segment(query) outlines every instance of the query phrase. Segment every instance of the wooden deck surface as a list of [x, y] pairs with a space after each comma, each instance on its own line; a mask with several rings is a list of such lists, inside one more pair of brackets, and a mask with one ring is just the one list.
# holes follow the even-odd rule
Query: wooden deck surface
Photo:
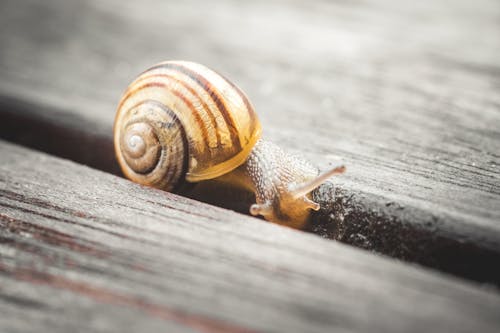
[[[186, 330], [234, 322], [229, 331], [250, 327], [257, 330], [288, 331], [273, 321], [278, 318], [291, 327], [321, 330], [331, 326], [349, 331], [416, 329], [419, 318], [437, 330], [493, 330], [497, 326], [500, 271], [500, 143], [500, 3], [494, 0], [409, 2], [392, 0], [368, 2], [297, 1], [209, 2], [196, 1], [124, 3], [120, 1], [5, 0], [0, 3], [0, 137], [113, 174], [119, 174], [112, 151], [111, 129], [116, 103], [127, 84], [148, 66], [166, 59], [194, 60], [215, 68], [243, 88], [254, 105], [263, 124], [264, 136], [290, 151], [305, 156], [322, 169], [343, 162], [348, 172], [313, 194], [323, 206], [308, 229], [318, 235], [406, 261], [384, 259], [314, 236], [266, 224], [261, 221], [169, 194], [138, 187], [118, 178], [2, 143], [0, 150], [0, 176], [5, 192], [0, 197], [2, 219], [0, 233], [0, 307], [14, 315], [5, 327], [20, 332], [31, 326], [19, 320], [24, 306], [33, 320], [48, 320], [52, 327], [109, 330], [121, 319], [132, 332], [136, 326], [153, 330], [167, 319], [173, 329]], [[219, 258], [218, 226], [231, 229], [232, 245], [264, 259], [266, 247], [257, 242], [265, 233], [280, 245], [269, 246], [288, 259], [282, 280], [272, 281], [269, 270], [280, 262], [276, 257], [266, 259], [243, 281], [233, 282], [244, 258], [233, 261], [223, 254], [220, 265], [203, 267], [212, 280], [204, 286], [194, 275], [195, 260], [185, 263], [193, 291], [180, 283], [185, 248], [174, 248], [153, 234], [155, 227], [190, 249], [199, 248]], [[111, 251], [121, 260], [110, 262], [91, 251], [77, 260], [100, 257], [94, 276], [86, 277], [87, 268], [71, 267], [73, 245], [53, 245], [49, 239], [78, 237], [83, 229], [65, 215], [90, 209], [97, 222], [124, 228], [121, 237], [100, 229], [81, 236], [99, 248], [110, 242], [121, 245]], [[150, 279], [141, 273], [128, 282], [126, 275], [127, 244], [131, 254], [153, 266], [156, 275]], [[274, 300], [258, 310], [260, 291], [239, 304], [234, 289], [247, 289], [255, 283]], [[473, 281], [488, 283], [490, 288], [442, 277], [407, 263], [414, 262]], [[220, 304], [214, 299], [218, 269], [231, 278]], [[141, 192], [141, 203], [119, 202], [118, 188]], [[134, 237], [134, 225], [146, 217], [145, 233], [156, 240], [154, 244]], [[307, 265], [298, 268], [291, 258], [309, 241]], [[402, 293], [405, 280], [417, 275], [418, 296]], [[347, 251], [347, 264], [365, 267], [355, 272], [339, 270], [345, 260], [328, 251]], [[169, 205], [170, 200], [183, 203], [181, 219], [195, 223], [194, 227], [178, 227], [178, 209]], [[34, 270], [15, 271], [17, 252], [22, 260], [37, 263]], [[20, 195], [49, 204], [44, 208], [23, 207]], [[373, 284], [363, 278], [350, 278], [380, 265]], [[349, 301], [359, 283], [370, 290], [367, 297]], [[149, 197], [165, 199], [165, 217], [154, 209]], [[56, 312], [64, 308], [68, 320], [59, 324], [44, 310]], [[247, 308], [264, 317], [263, 321], [237, 318]], [[109, 211], [92, 209], [98, 198], [109, 198]], [[324, 282], [350, 291], [340, 296], [330, 289], [323, 294]], [[96, 323], [70, 322], [81, 313], [87, 314]], [[44, 241], [53, 247], [38, 260], [38, 250]], [[445, 306], [431, 295], [437, 290], [445, 290]], [[280, 289], [290, 277], [300, 291]], [[75, 198], [71, 180], [87, 189]], [[378, 300], [391, 298], [395, 301], [368, 311]], [[216, 225], [208, 232], [197, 222], [199, 218]], [[20, 155], [31, 161], [52, 161], [38, 165], [23, 165]], [[200, 297], [182, 299], [182, 294], [197, 291]], [[24, 183], [14, 168], [21, 167], [28, 180]], [[475, 307], [480, 308], [484, 315], [465, 315]], [[149, 324], [136, 311], [156, 317]], [[132, 290], [142, 279], [149, 289]], [[181, 271], [165, 269], [173, 260]], [[16, 237], [5, 225], [18, 225]], [[49, 299], [58, 287], [68, 291]], [[170, 248], [157, 259], [145, 259]], [[390, 314], [395, 326], [390, 326], [384, 316]], [[294, 298], [306, 297], [304, 307]], [[301, 277], [306, 270], [312, 276], [310, 280]], [[198, 193], [193, 198], [211, 202]], [[112, 303], [108, 314], [99, 312]], [[29, 218], [28, 225], [14, 220]], [[325, 250], [327, 257], [312, 255]], [[286, 305], [279, 306], [278, 298], [283, 297]], [[172, 303], [163, 299], [172, 292]], [[85, 214], [79, 217], [91, 226]], [[39, 238], [30, 238], [35, 228]], [[364, 310], [354, 315], [356, 305]], [[492, 288], [489, 296], [481, 289]]]
[[325, 208], [312, 229], [325, 236], [407, 260], [414, 261], [477, 280], [500, 283], [500, 268], [493, 264], [500, 260], [500, 154], [500, 69], [497, 56], [500, 52], [499, 5], [494, 1], [456, 2], [451, 6], [438, 2], [417, 5], [387, 0], [375, 6], [324, 2], [307, 5], [301, 2], [256, 2], [251, 5], [223, 1], [216, 4], [147, 2], [128, 6], [114, 1], [76, 3], [52, 0], [41, 3], [34, 1], [7, 1], [2, 4], [0, 67], [0, 101], [3, 117], [2, 137], [117, 174], [110, 138], [115, 106], [123, 89], [135, 75], [154, 63], [166, 59], [182, 58], [201, 62], [217, 69], [236, 82], [248, 93], [262, 120], [266, 137], [293, 151], [304, 155], [324, 169], [331, 163], [345, 162], [349, 172], [335, 180], [340, 192], [333, 207], [331, 191], [323, 193]]
[[495, 332], [500, 324], [500, 295], [482, 290], [471, 284], [416, 267], [407, 266], [345, 245], [227, 211], [161, 191], [143, 187], [114, 176], [63, 160], [1, 142], [0, 182], [0, 328], [2, 332], [31, 331], [69, 332], [78, 331], [120, 332], [165, 331], [192, 332], [346, 332], [419, 332], [423, 330], [459, 332]]

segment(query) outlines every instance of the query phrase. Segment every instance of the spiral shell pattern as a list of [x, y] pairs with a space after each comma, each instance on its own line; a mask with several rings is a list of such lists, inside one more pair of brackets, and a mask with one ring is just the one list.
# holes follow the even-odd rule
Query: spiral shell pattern
[[141, 74], [126, 90], [119, 104], [114, 124], [114, 140], [117, 159], [125, 175], [133, 181], [167, 190], [173, 190], [183, 178], [193, 182], [217, 177], [234, 169], [245, 161], [256, 141], [260, 138], [261, 128], [259, 120], [245, 94], [236, 86], [216, 72], [196, 63], [181, 61], [167, 61], [154, 66]]

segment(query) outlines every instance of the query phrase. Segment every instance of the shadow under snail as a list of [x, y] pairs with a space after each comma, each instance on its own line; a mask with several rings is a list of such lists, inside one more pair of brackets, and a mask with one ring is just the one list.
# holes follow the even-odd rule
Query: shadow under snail
[[313, 201], [310, 193], [334, 174], [342, 173], [346, 168], [340, 166], [320, 175], [318, 169], [299, 157], [288, 154], [274, 144], [261, 139], [261, 126], [257, 116], [247, 97], [238, 87], [218, 73], [200, 64], [183, 61], [167, 61], [155, 65], [138, 76], [127, 88], [118, 105], [114, 126], [114, 144], [117, 159], [125, 176], [135, 182], [168, 191], [175, 191], [185, 182], [198, 182], [212, 179], [254, 192], [257, 201], [249, 207], [251, 215], [262, 215], [266, 220], [294, 227], [302, 227], [310, 217], [310, 210], [319, 210], [319, 204]]

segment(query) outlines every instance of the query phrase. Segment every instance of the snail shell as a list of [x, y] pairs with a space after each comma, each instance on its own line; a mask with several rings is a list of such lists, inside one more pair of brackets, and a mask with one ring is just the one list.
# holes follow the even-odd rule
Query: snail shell
[[244, 163], [261, 134], [261, 125], [253, 108], [245, 94], [236, 86], [216, 72], [200, 64], [183, 61], [167, 61], [156, 65], [144, 72], [129, 85], [118, 105], [114, 127], [114, 142], [117, 159], [126, 177], [136, 182], [170, 191], [175, 190], [183, 179], [192, 182], [215, 178], [231, 171]]
[[136, 182], [170, 191], [178, 189], [186, 181], [195, 182], [210, 179], [254, 192], [256, 201], [249, 208], [251, 214], [260, 215], [270, 221], [302, 229], [309, 219], [311, 210], [318, 210], [321, 206], [312, 200], [311, 192], [333, 175], [345, 172], [342, 165], [320, 175], [319, 170], [299, 157], [288, 154], [272, 143], [261, 139], [261, 125], [246, 95], [236, 86], [216, 72], [199, 64], [183, 61], [167, 61], [154, 66], [143, 73], [129, 85], [119, 103], [114, 126], [114, 142], [117, 159], [126, 177]]

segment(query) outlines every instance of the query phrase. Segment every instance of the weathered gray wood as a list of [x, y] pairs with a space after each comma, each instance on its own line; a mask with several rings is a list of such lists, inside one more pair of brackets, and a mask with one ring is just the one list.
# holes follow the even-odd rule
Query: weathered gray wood
[[[500, 283], [500, 171], [500, 57], [500, 4], [493, 0], [412, 3], [387, 0], [374, 4], [343, 2], [259, 1], [246, 4], [228, 1], [214, 3], [191, 1], [169, 3], [151, 0], [126, 5], [119, 1], [16, 1], [0, 3], [0, 91], [3, 116], [7, 111], [12, 119], [36, 119], [32, 124], [56, 124], [59, 131], [38, 126], [38, 130], [60, 143], [47, 146], [39, 134], [31, 137], [19, 129], [13, 137], [2, 127], [2, 135], [113, 172], [117, 166], [109, 163], [111, 124], [116, 103], [127, 82], [148, 66], [161, 60], [178, 58], [195, 60], [216, 68], [241, 86], [248, 94], [259, 112], [267, 137], [290, 149], [306, 155], [323, 168], [343, 160], [349, 171], [335, 182], [340, 185], [334, 215], [330, 208], [323, 211], [312, 228], [327, 236], [404, 259], [416, 261], [478, 280]], [[60, 145], [61, 138], [82, 143], [71, 149]], [[332, 207], [330, 192], [326, 188], [321, 197], [327, 207]], [[5, 127], [12, 129], [21, 123], [7, 122], [2, 118]]]
[[285, 228], [168, 193], [143, 187], [120, 178], [0, 141], [0, 332], [137, 332], [141, 331], [218, 332], [418, 332], [426, 331], [453, 332], [496, 332], [500, 327], [500, 296], [496, 290], [489, 290], [469, 283], [368, 253], [305, 233]]

